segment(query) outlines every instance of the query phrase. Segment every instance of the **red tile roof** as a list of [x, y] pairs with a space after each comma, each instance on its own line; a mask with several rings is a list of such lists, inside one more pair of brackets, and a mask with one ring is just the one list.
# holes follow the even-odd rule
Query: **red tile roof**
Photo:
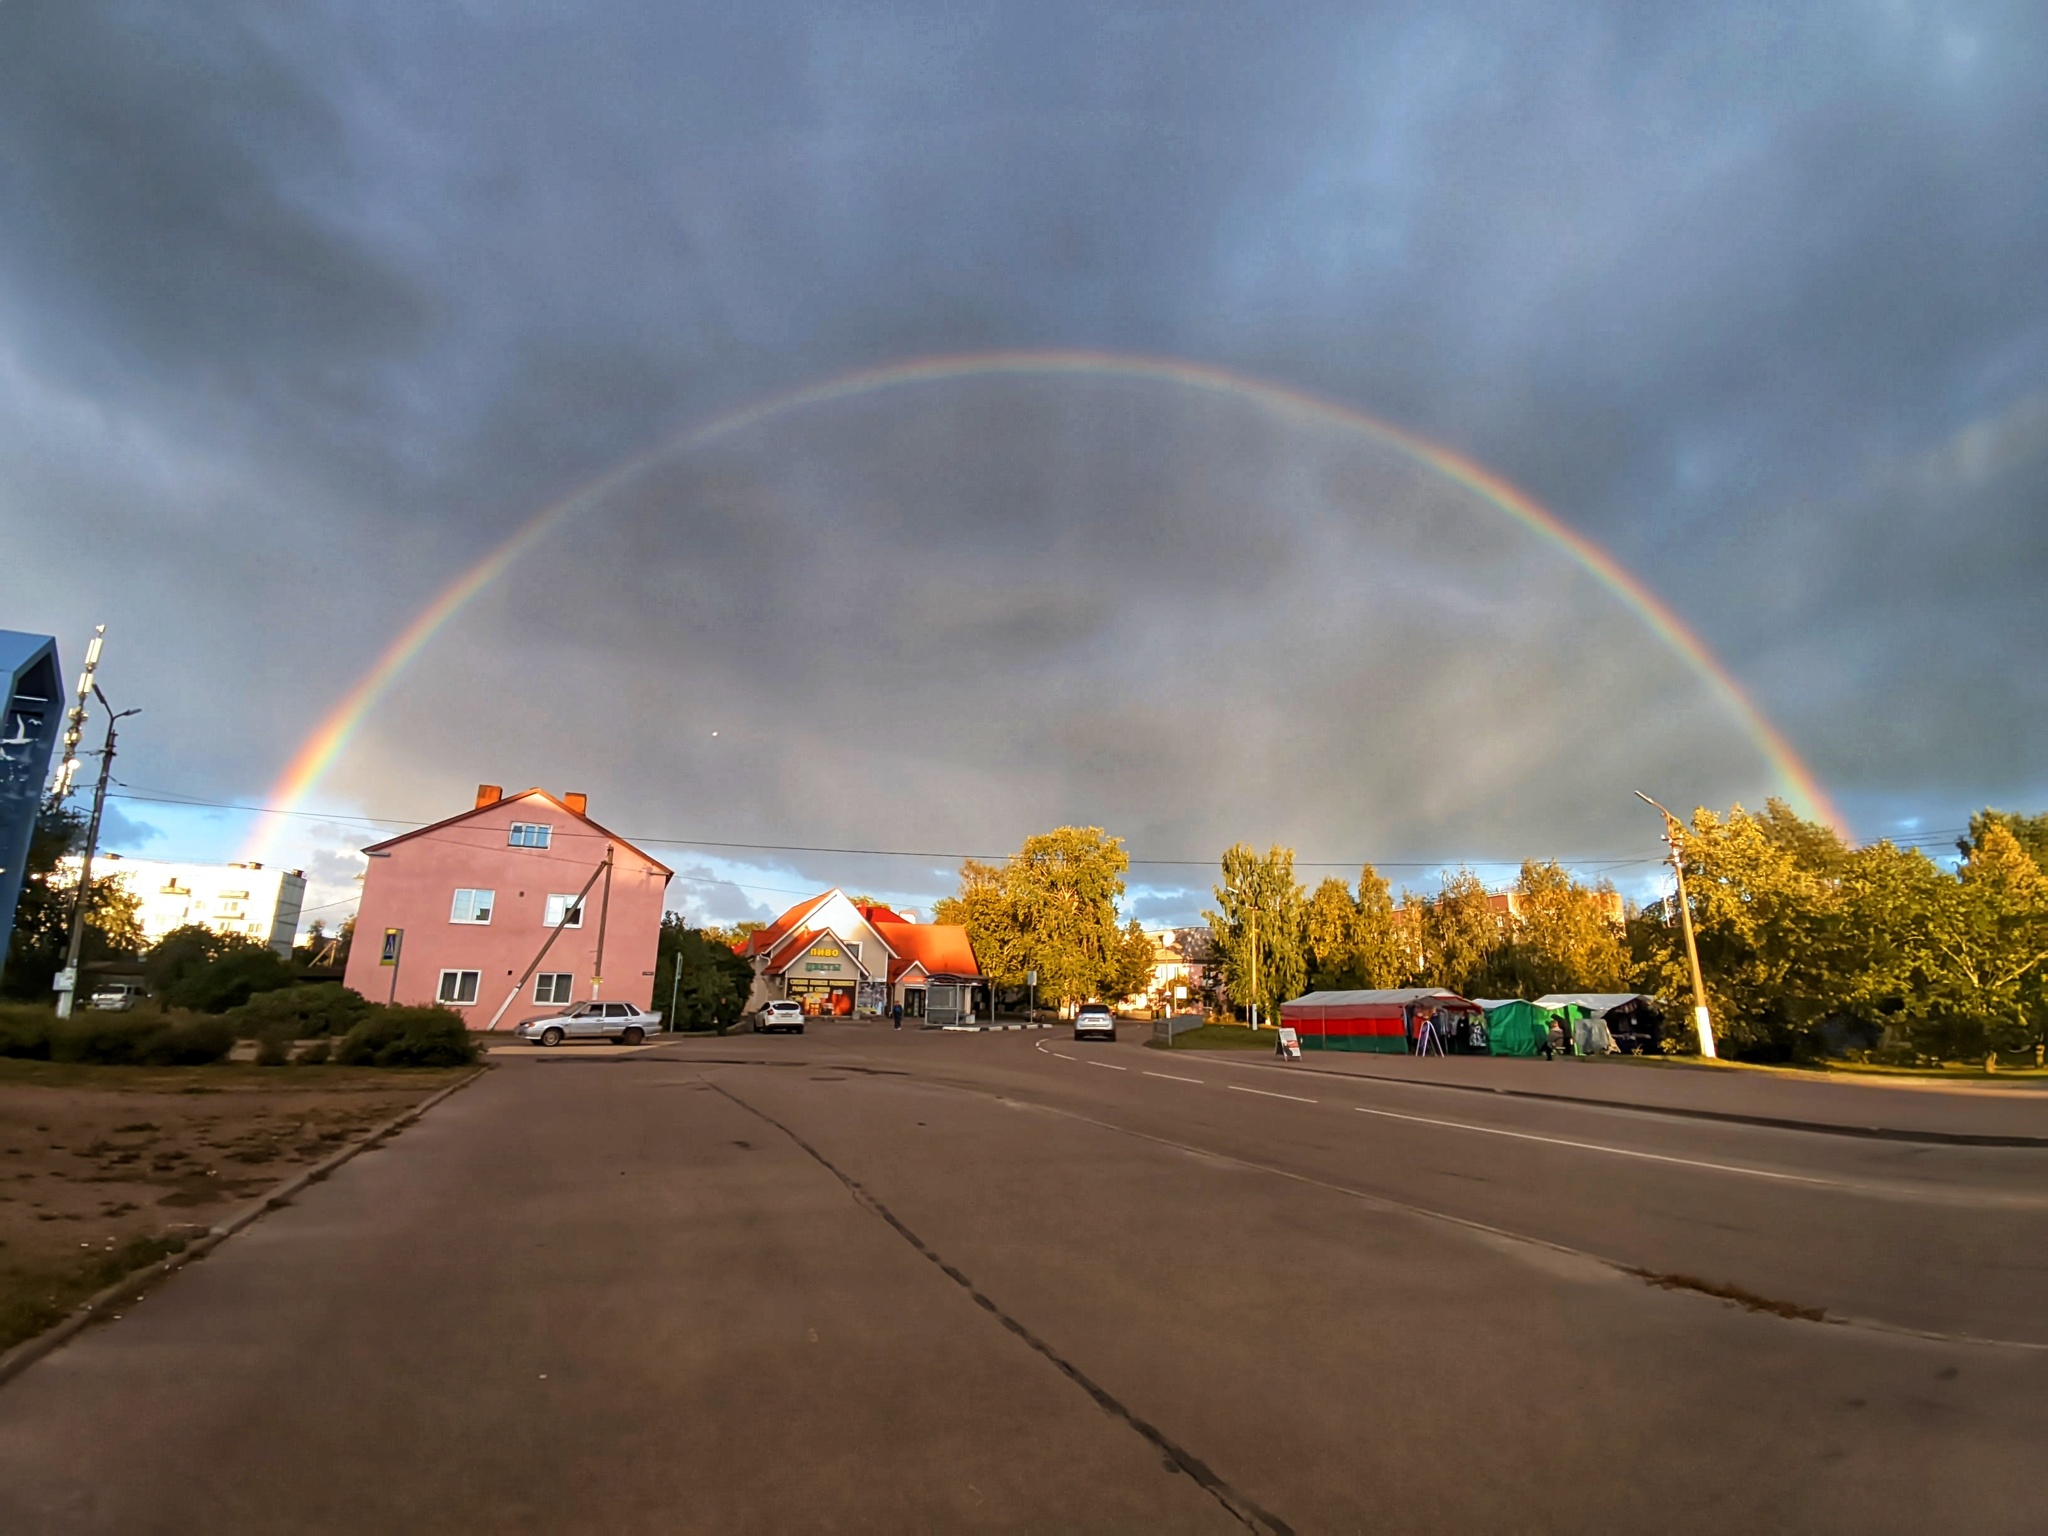
[[733, 946], [736, 953], [749, 957], [765, 953], [774, 947], [834, 893], [828, 890], [787, 910], [767, 927], [750, 934]]
[[873, 924], [878, 934], [907, 966], [912, 961], [922, 963], [928, 974], [941, 975], [979, 976], [980, 972], [965, 927], [957, 925], [878, 921]]

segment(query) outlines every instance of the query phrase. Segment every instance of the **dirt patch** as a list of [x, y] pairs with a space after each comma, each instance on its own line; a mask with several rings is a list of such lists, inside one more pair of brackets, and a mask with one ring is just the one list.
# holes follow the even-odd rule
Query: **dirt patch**
[[197, 1236], [236, 1207], [474, 1069], [388, 1071], [328, 1067], [269, 1069], [234, 1064], [179, 1068], [92, 1067], [0, 1059], [0, 1350], [40, 1332], [95, 1290]]

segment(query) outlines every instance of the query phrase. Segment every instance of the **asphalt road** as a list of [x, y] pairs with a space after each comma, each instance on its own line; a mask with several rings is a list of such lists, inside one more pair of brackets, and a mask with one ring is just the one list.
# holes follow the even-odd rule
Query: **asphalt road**
[[623, 1056], [571, 1050], [512, 1061], [0, 1390], [0, 1531], [1232, 1531], [2039, 1531], [2048, 1527], [2048, 1098], [1920, 1095], [1583, 1063], [1308, 1061], [1086, 1044], [1047, 1031], [960, 1036], [827, 1026], [806, 1036], [686, 1042]]

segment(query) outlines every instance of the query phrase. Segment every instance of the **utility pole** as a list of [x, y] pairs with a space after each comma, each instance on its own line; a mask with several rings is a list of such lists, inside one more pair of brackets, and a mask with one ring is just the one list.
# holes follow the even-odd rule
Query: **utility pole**
[[1684, 884], [1680, 840], [1681, 824], [1669, 810], [1638, 790], [1636, 795], [1662, 814], [1666, 824], [1666, 842], [1670, 846], [1682, 932], [1689, 965], [1694, 1004], [1694, 1017], [1700, 1053], [1705, 1059], [1717, 1059], [1717, 1051], [1711, 1025], [1689, 907]]
[[[58, 979], [57, 1017], [68, 1019], [73, 1011], [93, 862], [116, 748], [116, 727], [118, 720], [141, 712], [135, 709], [116, 713], [87, 673], [91, 694], [107, 709], [108, 719], [101, 763], [71, 916], [67, 958]], [[99, 638], [97, 633], [89, 654], [88, 667], [96, 663]]]

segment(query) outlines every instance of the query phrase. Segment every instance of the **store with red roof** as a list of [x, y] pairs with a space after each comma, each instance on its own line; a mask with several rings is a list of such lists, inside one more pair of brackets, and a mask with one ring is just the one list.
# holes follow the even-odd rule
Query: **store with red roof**
[[799, 1000], [807, 1015], [826, 1017], [877, 1017], [900, 1004], [906, 1017], [934, 1027], [989, 1018], [990, 993], [964, 926], [916, 922], [913, 916], [879, 904], [857, 904], [835, 887], [798, 904], [733, 947], [754, 966], [755, 980], [747, 1005], [751, 1012], [780, 997]]

